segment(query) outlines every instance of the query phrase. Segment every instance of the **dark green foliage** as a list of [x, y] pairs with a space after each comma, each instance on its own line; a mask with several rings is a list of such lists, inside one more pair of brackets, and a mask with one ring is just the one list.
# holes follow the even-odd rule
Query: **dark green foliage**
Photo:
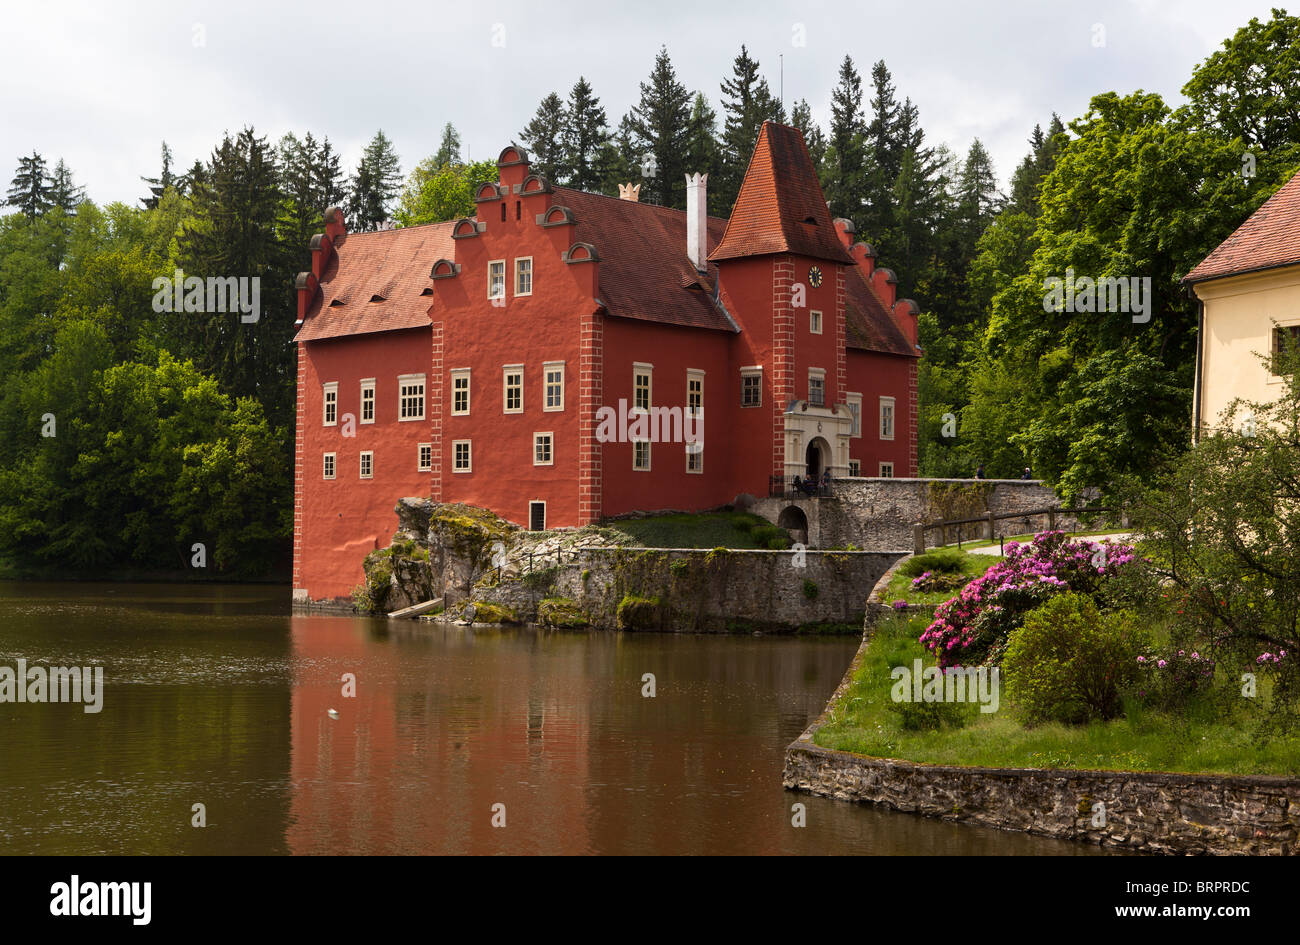
[[1121, 695], [1138, 679], [1140, 666], [1138, 659], [1150, 645], [1142, 630], [1142, 620], [1135, 614], [1123, 611], [1100, 613], [1089, 596], [1067, 593], [1056, 595], [1026, 615], [1023, 626], [1011, 633], [1002, 664], [1008, 695], [1021, 718], [1028, 723], [1052, 721], [1075, 723], [1115, 717], [1122, 710]]
[[687, 146], [690, 136], [690, 120], [692, 96], [678, 78], [665, 46], [660, 50], [648, 81], [640, 83], [640, 101], [631, 111], [630, 127], [635, 136], [635, 144], [640, 153], [637, 163], [643, 172], [641, 200], [679, 209], [685, 207], [685, 181]]
[[912, 556], [900, 566], [899, 571], [909, 577], [915, 577], [927, 571], [942, 573], [962, 574], [967, 555], [958, 548], [942, 548], [919, 555]]

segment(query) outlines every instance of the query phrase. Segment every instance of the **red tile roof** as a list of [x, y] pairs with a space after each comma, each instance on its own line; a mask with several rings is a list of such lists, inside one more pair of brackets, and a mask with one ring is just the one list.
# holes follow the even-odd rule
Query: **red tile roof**
[[723, 238], [709, 258], [713, 260], [777, 253], [794, 253], [835, 262], [853, 262], [838, 237], [814, 168], [801, 133], [797, 129], [769, 121], [763, 124]]
[[[708, 274], [700, 274], [686, 255], [686, 215], [683, 211], [564, 188], [554, 188], [553, 204], [569, 207], [575, 217], [574, 240], [594, 244], [600, 259], [598, 266], [598, 296], [610, 315], [685, 326], [734, 331], [736, 327], [712, 301], [717, 275], [717, 266], [710, 266]], [[708, 241], [712, 245], [720, 241], [727, 220], [712, 217], [707, 220]]]
[[[429, 325], [428, 311], [433, 299], [421, 293], [432, 286], [429, 273], [433, 263], [440, 258], [454, 259], [454, 242], [450, 237], [454, 221], [373, 232], [348, 234], [336, 248], [339, 260], [328, 267], [321, 280], [322, 298], [318, 307], [309, 313], [295, 340], [306, 341]], [[376, 296], [383, 301], [371, 301]]]
[[919, 358], [919, 354], [910, 343], [870, 285], [861, 268], [855, 265], [845, 272], [847, 347], [857, 349]]
[[1300, 263], [1300, 174], [1296, 174], [1182, 280], [1189, 283]]

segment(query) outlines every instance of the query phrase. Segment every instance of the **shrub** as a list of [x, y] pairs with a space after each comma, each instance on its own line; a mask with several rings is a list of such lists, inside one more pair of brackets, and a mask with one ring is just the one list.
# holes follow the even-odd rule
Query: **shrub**
[[958, 548], [943, 548], [913, 556], [903, 563], [899, 570], [907, 577], [916, 577], [924, 572], [949, 573], [963, 574], [966, 554]]
[[1076, 593], [1059, 594], [1026, 615], [1023, 626], [1011, 633], [1002, 664], [1009, 697], [1026, 723], [1053, 721], [1072, 723], [1111, 718], [1119, 713], [1122, 693], [1139, 677], [1138, 659], [1146, 645], [1139, 618], [1130, 612], [1100, 613], [1091, 599]]
[[930, 571], [926, 571], [912, 580], [911, 585], [913, 590], [923, 592], [946, 591], [959, 589], [967, 583], [967, 577], [961, 573], [937, 573]]
[[1209, 654], [1184, 646], [1151, 656], [1141, 655], [1136, 658], [1140, 674], [1142, 700], [1153, 707], [1166, 710], [1181, 710], [1192, 698], [1209, 690], [1213, 685], [1216, 662]]
[[817, 584], [809, 579], [805, 579], [803, 583], [803, 593], [806, 599], [813, 600], [817, 598], [819, 591]]
[[1098, 591], [1103, 580], [1118, 573], [1136, 559], [1131, 545], [1111, 544], [1103, 556], [1096, 553], [1092, 541], [1068, 541], [1063, 531], [1039, 533], [1031, 543], [1010, 542], [1006, 547], [1007, 558], [967, 584], [958, 595], [940, 605], [931, 624], [921, 636], [921, 643], [935, 653], [940, 666], [1000, 662], [1010, 634], [1021, 626], [1025, 615], [1048, 599], [1067, 591], [1090, 595]]
[[789, 548], [791, 544], [789, 536], [775, 536], [768, 539], [766, 544], [767, 550], [785, 550]]

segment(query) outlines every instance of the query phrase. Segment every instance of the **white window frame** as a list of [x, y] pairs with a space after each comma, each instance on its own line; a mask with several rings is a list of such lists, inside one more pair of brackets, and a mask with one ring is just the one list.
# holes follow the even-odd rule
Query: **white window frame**
[[[851, 419], [850, 434], [851, 438], [862, 438], [862, 412], [863, 394], [850, 392], [846, 394], [846, 403]], [[856, 415], [853, 409], [856, 405], [857, 409]]]
[[[426, 374], [420, 374], [413, 374], [399, 375], [397, 388], [399, 396], [398, 413], [399, 422], [424, 421], [427, 408], [427, 399], [428, 391]], [[419, 402], [420, 410], [418, 416], [403, 416], [403, 405], [407, 395], [405, 390], [407, 386], [413, 386], [418, 383], [420, 387]]]
[[[878, 421], [879, 438], [883, 441], [891, 441], [895, 439], [896, 425], [896, 399], [891, 396], [881, 396], [879, 400]], [[886, 433], [886, 416], [888, 416], [888, 433]], [[885, 412], [888, 407], [888, 414]]]
[[[432, 470], [432, 443], [426, 442], [417, 444], [417, 471], [423, 472]], [[428, 454], [428, 462], [425, 461], [425, 454], [426, 450]]]
[[[374, 424], [377, 409], [376, 378], [368, 378], [360, 381], [360, 391], [359, 424]], [[368, 403], [371, 409], [371, 415], [368, 420], [365, 415], [365, 409]]]
[[[702, 475], [704, 471], [703, 462], [703, 448], [702, 443], [685, 443], [685, 469], [686, 473], [691, 474]], [[698, 468], [692, 468], [691, 459], [693, 455], [699, 457], [699, 464]]]
[[[653, 364], [638, 362], [633, 362], [633, 381], [632, 388], [633, 398], [629, 410], [629, 415], [640, 413], [649, 413], [654, 403], [653, 392]], [[641, 376], [646, 378], [646, 404], [644, 408], [637, 403], [638, 387], [638, 380]]]
[[[740, 404], [741, 408], [753, 408], [762, 406], [763, 396], [763, 369], [761, 365], [740, 367], [741, 381], [742, 379]], [[757, 403], [749, 404], [745, 403], [746, 378], [757, 378], [756, 388], [758, 395]]]
[[325, 480], [334, 480], [337, 476], [337, 456], [335, 452], [326, 452], [322, 454], [322, 478]]
[[[506, 280], [506, 267], [507, 259], [488, 260], [487, 277], [487, 296], [488, 300], [500, 299], [505, 300], [507, 291]], [[500, 265], [500, 293], [494, 293], [494, 267]]]
[[[826, 373], [825, 369], [821, 368], [809, 368], [808, 375], [808, 395], [807, 399], [810, 406], [826, 406], [827, 402]], [[821, 388], [821, 403], [817, 404], [812, 397], [814, 380], [820, 382]]]
[[[632, 457], [633, 461], [632, 465], [633, 471], [652, 471], [652, 445], [650, 440], [637, 439], [632, 441]], [[640, 467], [637, 462], [638, 446], [645, 446], [646, 465]]]
[[337, 381], [322, 384], [322, 425], [327, 426], [336, 426], [338, 422], [339, 406]]
[[[686, 411], [684, 416], [696, 416], [703, 417], [704, 411], [704, 384], [706, 372], [702, 369], [686, 369]], [[692, 413], [691, 402], [691, 387], [694, 382], [698, 382], [700, 403], [696, 411]]]
[[[524, 364], [503, 365], [502, 384], [502, 409], [504, 414], [520, 414], [524, 412], [524, 400], [523, 396], [524, 382]], [[509, 407], [510, 378], [518, 378], [519, 405], [515, 408]]]
[[[460, 474], [467, 473], [472, 473], [473, 469], [472, 462], [472, 440], [468, 439], [453, 440], [451, 445], [452, 449], [452, 472]], [[462, 467], [458, 466], [458, 457], [457, 455], [458, 447], [462, 445], [466, 447], [467, 466]]]
[[895, 464], [892, 462], [880, 462], [879, 466], [880, 478], [895, 478], [894, 473]]
[[861, 461], [854, 459], [850, 459], [848, 464], [849, 466], [849, 477], [861, 477]]
[[[358, 471], [359, 470], [359, 479], [374, 479], [374, 453], [370, 450], [360, 451]], [[367, 465], [370, 467], [367, 472]]]
[[[554, 455], [555, 447], [553, 431], [542, 431], [533, 433], [533, 466], [554, 466]], [[547, 447], [548, 459], [543, 461], [538, 459], [538, 449], [539, 443], [544, 437], [547, 442]]]
[[[532, 256], [515, 257], [515, 297], [531, 296], [533, 292], [533, 281], [534, 273]], [[528, 264], [527, 276], [528, 278], [528, 287], [526, 291], [520, 288], [520, 277], [521, 275], [520, 264], [525, 262]]]
[[[467, 368], [450, 370], [451, 386], [451, 403], [450, 416], [469, 416], [471, 411], [471, 370]], [[465, 403], [463, 409], [457, 409], [457, 386], [460, 381], [464, 381], [464, 397]]]
[[[543, 412], [560, 412], [564, 411], [566, 373], [564, 361], [552, 361], [543, 363]], [[559, 405], [550, 405], [550, 387], [547, 375], [553, 370], [558, 370], [559, 374], [558, 388], [559, 392]]]
[[823, 333], [823, 314], [821, 310], [810, 310], [810, 318], [809, 327], [810, 333], [819, 335]]

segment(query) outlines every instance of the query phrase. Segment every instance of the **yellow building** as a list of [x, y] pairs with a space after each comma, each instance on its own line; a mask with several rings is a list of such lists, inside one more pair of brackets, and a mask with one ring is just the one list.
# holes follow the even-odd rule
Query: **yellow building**
[[1193, 437], [1220, 425], [1223, 412], [1234, 399], [1261, 402], [1274, 401], [1282, 392], [1282, 378], [1273, 371], [1272, 358], [1282, 348], [1285, 338], [1300, 342], [1300, 174], [1296, 175], [1183, 279], [1200, 302], [1199, 339], [1193, 406]]

